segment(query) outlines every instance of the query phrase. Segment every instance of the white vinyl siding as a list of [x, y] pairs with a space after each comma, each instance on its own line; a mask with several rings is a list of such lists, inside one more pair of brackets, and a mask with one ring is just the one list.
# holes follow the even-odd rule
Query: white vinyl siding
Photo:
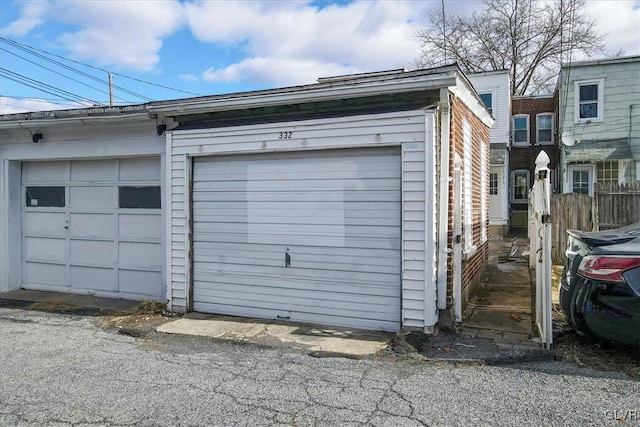
[[[167, 274], [173, 309], [180, 311], [188, 310], [190, 249], [188, 233], [190, 233], [189, 190], [191, 157], [244, 153], [293, 152], [332, 149], [401, 146], [402, 170], [401, 243], [402, 257], [402, 277], [401, 281], [402, 307], [401, 321], [404, 326], [424, 327], [425, 309], [425, 289], [435, 289], [433, 264], [425, 261], [425, 203], [433, 206], [435, 194], [425, 189], [425, 179], [433, 184], [435, 177], [432, 164], [425, 173], [426, 166], [424, 149], [425, 133], [425, 111], [414, 111], [290, 122], [171, 132], [168, 143], [171, 154], [167, 172], [171, 177], [167, 197], [171, 200], [169, 229], [171, 250]], [[291, 132], [291, 138], [279, 139], [279, 132]], [[431, 241], [427, 241], [426, 248], [430, 253], [436, 253]]]
[[[161, 179], [160, 157], [146, 158], [36, 162], [23, 162], [23, 288], [93, 294], [104, 296], [137, 299], [149, 298], [161, 300], [163, 295], [162, 266], [162, 223], [161, 208], [119, 208], [119, 191], [120, 187], [147, 188], [159, 188]], [[36, 195], [45, 196], [51, 187], [61, 190], [64, 195], [62, 203], [40, 203]]]
[[510, 108], [511, 106], [509, 72], [504, 70], [503, 72], [495, 72], [472, 74], [467, 76], [479, 94], [491, 94], [491, 112], [495, 121], [490, 130], [490, 144], [501, 143], [509, 143], [510, 137], [511, 113]]

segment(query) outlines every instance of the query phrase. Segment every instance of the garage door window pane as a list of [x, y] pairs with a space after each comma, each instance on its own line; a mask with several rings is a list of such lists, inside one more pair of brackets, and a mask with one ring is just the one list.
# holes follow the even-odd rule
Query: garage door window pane
[[133, 208], [156, 209], [161, 209], [161, 201], [160, 186], [121, 186], [119, 189], [119, 208]]
[[32, 186], [26, 188], [26, 207], [65, 207], [65, 186], [48, 186], [36, 187]]

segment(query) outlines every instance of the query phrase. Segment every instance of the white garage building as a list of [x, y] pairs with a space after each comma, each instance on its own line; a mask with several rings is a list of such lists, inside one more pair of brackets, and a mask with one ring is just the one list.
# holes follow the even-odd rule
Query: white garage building
[[[488, 129], [493, 121], [457, 65], [434, 70], [385, 72], [321, 79], [315, 85], [151, 103], [143, 106], [106, 109], [99, 118], [85, 111], [68, 118], [11, 117], [0, 120], [0, 173], [2, 184], [0, 264], [3, 290], [27, 288], [166, 301], [171, 310], [270, 318], [382, 330], [397, 330], [403, 326], [432, 329], [439, 317], [456, 319], [486, 264]], [[460, 159], [466, 181], [454, 189], [454, 159]], [[43, 140], [34, 145], [30, 133], [42, 133]], [[454, 212], [455, 193], [465, 209]], [[454, 245], [453, 232], [458, 223], [460, 237]]]
[[0, 122], [0, 174], [2, 181], [0, 244], [0, 291], [22, 288], [28, 289], [92, 294], [117, 298], [165, 300], [163, 280], [163, 257], [162, 167], [165, 137], [156, 135], [155, 121], [150, 119], [144, 106], [120, 108], [100, 108], [62, 112], [16, 115]]

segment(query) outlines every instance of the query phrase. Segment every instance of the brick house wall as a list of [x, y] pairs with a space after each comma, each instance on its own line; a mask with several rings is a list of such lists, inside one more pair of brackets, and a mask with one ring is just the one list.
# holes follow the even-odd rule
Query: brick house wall
[[[560, 179], [557, 172], [560, 159], [558, 136], [558, 92], [556, 91], [552, 96], [532, 96], [516, 97], [512, 99], [512, 117], [519, 115], [529, 115], [529, 144], [523, 147], [513, 143], [509, 159], [509, 171], [522, 170], [529, 170], [529, 189], [533, 184], [534, 180], [535, 160], [539, 153], [544, 150], [550, 158], [549, 168], [555, 172], [553, 178], [552, 189], [557, 192]], [[554, 118], [552, 126], [553, 144], [540, 145], [537, 140], [537, 121], [536, 116], [541, 113], [552, 113]], [[521, 216], [528, 210], [528, 203], [513, 203], [512, 186], [510, 185], [510, 207], [512, 212], [519, 211]], [[516, 220], [513, 225], [518, 225]], [[512, 178], [510, 175], [510, 183]]]
[[[489, 146], [490, 142], [489, 129], [478, 117], [474, 115], [462, 101], [451, 95], [450, 148], [450, 156], [449, 160], [451, 173], [453, 177], [455, 153], [464, 160], [463, 125], [463, 119], [467, 120], [471, 127], [472, 147], [472, 161], [471, 170], [472, 176], [473, 244], [477, 247], [477, 251], [470, 259], [462, 261], [462, 305], [463, 311], [474, 292], [487, 265], [488, 259], [488, 240], [482, 242], [481, 229], [482, 218], [481, 209], [481, 199], [485, 197], [485, 226], [488, 234], [489, 226], [489, 194], [488, 190], [489, 162]], [[453, 276], [452, 253], [447, 256], [447, 306], [451, 307], [453, 300]], [[453, 247], [453, 218], [454, 214], [453, 203], [453, 182], [449, 182], [449, 206], [448, 243], [449, 247]], [[487, 184], [485, 194], [481, 192], [481, 146], [485, 146], [487, 164], [485, 168]], [[463, 220], [463, 247], [465, 247], [464, 236], [464, 217]], [[463, 164], [463, 169], [469, 165]]]

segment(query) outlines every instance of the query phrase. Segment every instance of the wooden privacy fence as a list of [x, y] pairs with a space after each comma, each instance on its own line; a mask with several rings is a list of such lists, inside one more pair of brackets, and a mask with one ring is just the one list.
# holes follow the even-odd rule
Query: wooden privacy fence
[[553, 196], [551, 200], [552, 230], [552, 258], [553, 264], [564, 264], [567, 238], [566, 230], [575, 229], [584, 231], [613, 229], [631, 224], [640, 221], [640, 184], [595, 184], [593, 199], [587, 195], [575, 193], [560, 194]]
[[589, 231], [593, 230], [592, 213], [592, 198], [588, 195], [576, 193], [556, 194], [551, 199], [552, 247], [551, 255], [553, 264], [558, 264], [563, 265], [566, 261], [565, 254], [567, 239], [567, 229], [575, 229]]
[[631, 185], [619, 184], [595, 184], [595, 202], [596, 216], [598, 220], [596, 226], [600, 230], [604, 230], [616, 228], [631, 224], [640, 221], [640, 184]]

